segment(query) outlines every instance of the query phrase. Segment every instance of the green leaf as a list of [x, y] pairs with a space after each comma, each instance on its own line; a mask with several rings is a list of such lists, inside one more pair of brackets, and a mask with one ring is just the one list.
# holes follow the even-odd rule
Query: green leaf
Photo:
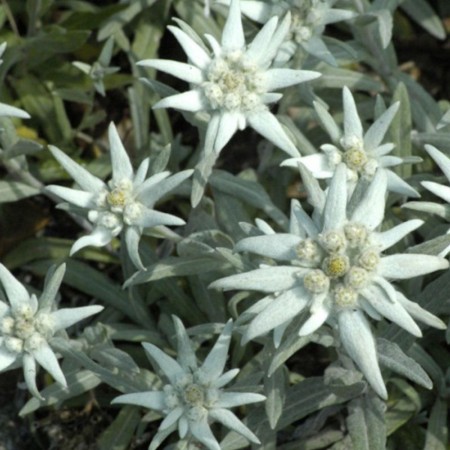
[[77, 367], [76, 369], [68, 373], [65, 373], [65, 377], [67, 382], [67, 389], [56, 383], [53, 384], [40, 391], [45, 400], [40, 400], [35, 397], [31, 398], [22, 408], [18, 414], [22, 417], [31, 413], [43, 406], [50, 406], [79, 395], [92, 389], [99, 385], [102, 381], [94, 373], [88, 370], [81, 370]]
[[11, 181], [0, 181], [0, 203], [12, 202], [28, 197], [39, 194], [40, 190], [36, 188], [21, 182]]
[[433, 36], [439, 39], [445, 39], [446, 35], [446, 31], [438, 15], [437, 15], [426, 0], [404, 0], [399, 6], [415, 21]]
[[[408, 91], [403, 83], [399, 83], [395, 91], [392, 100], [392, 104], [399, 100], [400, 104], [399, 109], [393, 119], [389, 131], [390, 138], [395, 145], [392, 155], [398, 156], [404, 158], [410, 157], [412, 153], [412, 145], [410, 136], [412, 127], [412, 121]], [[410, 177], [412, 173], [412, 169], [410, 164], [401, 164], [392, 169], [403, 179]]]
[[284, 213], [278, 208], [274, 204], [267, 193], [261, 185], [255, 181], [242, 179], [227, 172], [217, 170], [211, 175], [210, 183], [214, 188], [222, 192], [237, 198], [244, 202], [262, 210], [285, 230], [288, 225], [288, 220]]
[[424, 445], [424, 450], [446, 450], [448, 447], [448, 428], [447, 424], [448, 406], [447, 402], [443, 398], [438, 397], [433, 405], [428, 423], [425, 446]]
[[126, 25], [130, 23], [133, 19], [145, 9], [153, 5], [157, 0], [141, 0], [131, 2], [128, 7], [116, 13], [107, 19], [100, 29], [97, 38], [99, 41], [103, 41], [122, 29]]
[[416, 361], [410, 357], [406, 355], [398, 345], [385, 339], [379, 338], [377, 340], [377, 353], [380, 364], [403, 376], [428, 389], [432, 389], [432, 382], [428, 375]]
[[[73, 259], [67, 261], [67, 269], [63, 282], [95, 298], [116, 309], [132, 319], [137, 323], [145, 327], [153, 327], [153, 321], [150, 316], [147, 306], [136, 297], [130, 296], [108, 277], [99, 271], [80, 261]], [[44, 260], [29, 265], [30, 269], [41, 274], [45, 274], [52, 261]]]
[[284, 369], [285, 368], [281, 367], [274, 372], [270, 376], [265, 376], [264, 381], [264, 394], [267, 398], [265, 402], [265, 409], [269, 422], [271, 428], [274, 430], [282, 414], [285, 400], [285, 389], [286, 383]]
[[361, 73], [353, 71], [348, 69], [338, 68], [323, 64], [318, 69], [323, 75], [314, 81], [314, 86], [317, 88], [336, 88], [340, 89], [347, 85], [350, 89], [354, 89], [379, 92], [383, 90], [383, 84], [379, 81]]
[[99, 450], [127, 450], [133, 438], [134, 432], [140, 421], [140, 415], [139, 408], [134, 406], [124, 406], [115, 419], [101, 435], [97, 442]]
[[355, 449], [362, 450], [386, 450], [386, 427], [384, 418], [384, 414], [386, 407], [383, 401], [374, 395], [365, 395], [351, 401], [348, 406], [349, 414], [346, 420], [347, 426], [349, 432]]
[[30, 68], [41, 64], [53, 56], [62, 53], [70, 53], [81, 47], [86, 41], [90, 35], [90, 31], [82, 30], [67, 30], [56, 25], [52, 25], [44, 30], [37, 36], [25, 40], [24, 52], [27, 65]]
[[227, 263], [223, 261], [220, 257], [213, 255], [212, 256], [174, 257], [170, 257], [166, 258], [160, 262], [147, 267], [144, 271], [138, 272], [128, 279], [124, 285], [125, 287], [163, 279], [169, 277], [191, 275], [208, 272], [212, 270], [220, 270], [227, 266]]

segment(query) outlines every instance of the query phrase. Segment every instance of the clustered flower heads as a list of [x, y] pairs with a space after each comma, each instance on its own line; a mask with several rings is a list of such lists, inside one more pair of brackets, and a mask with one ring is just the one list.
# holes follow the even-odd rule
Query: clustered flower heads
[[210, 450], [220, 450], [220, 446], [210, 428], [210, 422], [219, 422], [240, 434], [255, 444], [261, 444], [258, 439], [229, 409], [233, 407], [259, 402], [266, 399], [262, 394], [225, 391], [222, 388], [238, 375], [239, 369], [234, 369], [224, 372], [233, 326], [231, 319], [225, 326], [217, 341], [203, 363], [199, 367], [191, 342], [181, 321], [174, 316], [174, 324], [176, 329], [178, 345], [178, 355], [176, 360], [172, 358], [150, 343], [143, 343], [144, 348], [150, 357], [160, 368], [168, 382], [161, 391], [140, 392], [122, 395], [114, 399], [113, 403], [133, 404], [161, 412], [165, 416], [148, 449], [155, 450], [168, 435], [177, 430], [181, 439], [192, 437]]
[[267, 105], [279, 100], [282, 95], [272, 91], [320, 77], [320, 73], [312, 71], [270, 67], [289, 30], [291, 19], [289, 13], [279, 25], [277, 16], [272, 17], [262, 28], [250, 44], [246, 45], [242, 23], [239, 0], [231, 0], [229, 14], [224, 27], [220, 44], [212, 35], [205, 35], [212, 49], [212, 55], [183, 30], [172, 26], [168, 27], [188, 55], [188, 63], [157, 59], [144, 60], [137, 63], [143, 66], [152, 67], [170, 74], [190, 83], [192, 87], [189, 91], [167, 97], [155, 104], [153, 108], [164, 108], [171, 107], [186, 111], [197, 112], [205, 112], [210, 115], [205, 142], [205, 153], [219, 153], [239, 128], [243, 129], [249, 125], [267, 139], [292, 156], [299, 156], [299, 152], [289, 138], [276, 118], [269, 110]]
[[[241, 0], [240, 4], [242, 13], [257, 22], [265, 24], [274, 16], [282, 17], [289, 12], [292, 17], [289, 30], [281, 44], [276, 58], [277, 62], [286, 62], [301, 48], [308, 53], [332, 65], [338, 65], [333, 55], [328, 49], [323, 39], [323, 33], [327, 25], [354, 18], [356, 13], [349, 10], [333, 8], [337, 0], [271, 0], [267, 1]], [[230, 4], [232, 0], [218, 0], [223, 4]]]
[[150, 228], [162, 225], [170, 225], [177, 226], [186, 224], [183, 220], [173, 215], [157, 211], [153, 207], [158, 200], [180, 184], [192, 174], [192, 170], [185, 170], [171, 176], [169, 172], [165, 171], [146, 178], [149, 167], [149, 158], [144, 159], [135, 174], [130, 160], [113, 123], [109, 127], [109, 138], [111, 149], [112, 179], [107, 183], [93, 175], [57, 148], [53, 146], [48, 147], [53, 155], [74, 179], [82, 190], [55, 185], [49, 185], [46, 189], [71, 204], [84, 209], [88, 211], [88, 219], [95, 225], [92, 233], [77, 240], [72, 247], [71, 254], [87, 246], [103, 246], [107, 244], [124, 229], [125, 241], [130, 258], [136, 267], [144, 269], [138, 250], [139, 241], [144, 228]]
[[418, 197], [419, 193], [389, 168], [407, 162], [417, 162], [421, 159], [411, 158], [407, 161], [401, 157], [388, 154], [395, 148], [393, 143], [382, 143], [384, 137], [399, 108], [399, 102], [395, 103], [390, 107], [379, 117], [375, 121], [365, 133], [357, 109], [355, 101], [349, 88], [343, 87], [343, 109], [344, 113], [343, 133], [333, 118], [322, 105], [316, 102], [315, 107], [318, 117], [332, 140], [333, 144], [324, 144], [320, 147], [323, 153], [319, 153], [299, 158], [286, 159], [281, 165], [293, 167], [297, 167], [299, 161], [305, 165], [317, 179], [327, 179], [332, 177], [338, 164], [345, 163], [347, 170], [347, 177], [350, 190], [353, 190], [360, 178], [371, 180], [378, 168], [385, 172], [387, 179], [387, 186], [389, 191], [396, 192], [407, 196]]
[[383, 256], [382, 252], [392, 246], [423, 223], [419, 220], [411, 220], [386, 231], [376, 231], [384, 218], [386, 186], [386, 174], [379, 169], [365, 194], [355, 206], [347, 202], [346, 168], [343, 163], [337, 167], [327, 192], [322, 191], [315, 180], [304, 177], [315, 209], [312, 219], [304, 212], [299, 203], [293, 203], [290, 233], [273, 233], [245, 238], [236, 244], [236, 250], [252, 252], [279, 261], [281, 265], [265, 267], [220, 279], [212, 283], [212, 287], [224, 289], [241, 289], [261, 291], [269, 294], [254, 305], [246, 312], [254, 316], [245, 331], [244, 343], [275, 329], [275, 343], [278, 345], [286, 328], [294, 318], [305, 310], [309, 310], [310, 315], [299, 330], [299, 335], [304, 336], [314, 332], [326, 322], [337, 329], [344, 348], [363, 373], [375, 391], [383, 398], [387, 398], [387, 393], [378, 364], [375, 342], [366, 315], [377, 321], [385, 317], [419, 338], [423, 334], [413, 319], [443, 330], [446, 326], [442, 321], [405, 297], [391, 282], [426, 274], [450, 266], [447, 260], [437, 256], [418, 254], [398, 254]]
[[57, 357], [51, 347], [51, 338], [57, 333], [84, 319], [101, 311], [104, 307], [97, 305], [55, 310], [55, 298], [65, 272], [65, 264], [61, 265], [55, 269], [49, 278], [39, 299], [34, 294], [30, 294], [27, 289], [0, 263], [0, 281], [6, 294], [9, 304], [0, 300], [0, 372], [23, 365], [25, 381], [30, 392], [38, 398], [42, 398], [36, 386], [37, 363], [47, 370], [57, 382], [63, 386], [67, 385], [65, 377], [59, 365]]

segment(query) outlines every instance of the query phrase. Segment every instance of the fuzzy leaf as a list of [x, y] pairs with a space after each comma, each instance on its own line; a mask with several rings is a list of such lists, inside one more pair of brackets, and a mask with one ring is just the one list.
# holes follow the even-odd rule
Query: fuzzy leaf
[[410, 357], [406, 355], [398, 345], [385, 339], [379, 338], [377, 340], [377, 350], [379, 362], [393, 371], [400, 374], [422, 386], [428, 389], [432, 389], [432, 382], [428, 375], [416, 361]]

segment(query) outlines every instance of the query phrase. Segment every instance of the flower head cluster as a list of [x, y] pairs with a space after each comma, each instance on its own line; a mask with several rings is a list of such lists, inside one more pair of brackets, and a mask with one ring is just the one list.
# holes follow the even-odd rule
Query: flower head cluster
[[26, 289], [4, 266], [0, 264], [0, 280], [10, 305], [0, 300], [0, 372], [23, 364], [25, 381], [31, 393], [38, 398], [42, 398], [38, 391], [36, 384], [37, 362], [49, 372], [56, 381], [66, 387], [66, 381], [55, 354], [52, 349], [50, 341], [54, 334], [102, 310], [103, 306], [91, 306], [54, 310], [54, 300], [65, 271], [65, 265], [58, 266], [49, 278], [39, 299], [34, 294], [30, 295]]
[[[335, 58], [326, 46], [322, 38], [326, 25], [354, 18], [356, 15], [353, 11], [333, 8], [337, 0], [273, 0], [265, 1], [241, 0], [241, 9], [244, 14], [257, 22], [264, 24], [274, 16], [282, 17], [289, 12], [292, 17], [290, 28], [279, 50], [277, 61], [288, 61], [300, 47], [308, 53], [332, 65], [337, 65]], [[230, 4], [230, 0], [219, 0], [224, 4]]]
[[279, 26], [277, 17], [272, 17], [258, 33], [250, 44], [246, 45], [238, 0], [231, 0], [229, 14], [225, 24], [220, 44], [212, 35], [205, 35], [212, 49], [212, 54], [184, 31], [176, 27], [168, 27], [188, 55], [189, 64], [166, 60], [155, 59], [139, 61], [140, 65], [154, 68], [166, 72], [190, 83], [192, 87], [189, 91], [164, 98], [154, 106], [158, 108], [171, 107], [186, 111], [197, 112], [205, 112], [210, 115], [205, 142], [205, 151], [217, 153], [225, 146], [238, 129], [244, 129], [248, 124], [266, 138], [292, 156], [299, 156], [299, 153], [284, 131], [277, 119], [269, 110], [267, 105], [280, 99], [282, 95], [271, 91], [317, 78], [321, 75], [317, 72], [299, 70], [270, 68], [278, 50], [288, 33], [291, 19], [289, 13]]
[[[428, 190], [448, 203], [444, 205], [432, 202], [410, 202], [403, 205], [403, 207], [435, 214], [449, 221], [450, 221], [450, 187], [430, 181], [422, 181], [421, 184]], [[436, 148], [431, 145], [425, 145], [426, 150], [443, 172], [448, 181], [450, 182], [450, 159]], [[450, 244], [440, 254], [440, 256], [446, 256], [450, 250]], [[450, 233], [450, 227], [447, 233]]]
[[144, 228], [149, 228], [162, 225], [184, 225], [184, 221], [176, 216], [154, 210], [153, 206], [160, 198], [177, 186], [191, 175], [191, 170], [182, 171], [172, 176], [167, 171], [156, 174], [146, 179], [147, 172], [149, 167], [149, 159], [144, 159], [135, 174], [129, 158], [113, 123], [108, 129], [111, 149], [112, 173], [112, 179], [107, 183], [93, 175], [66, 155], [56, 147], [50, 146], [50, 150], [54, 156], [83, 190], [54, 185], [47, 186], [47, 190], [73, 205], [80, 207], [88, 211], [88, 218], [94, 225], [94, 229], [90, 235], [79, 238], [74, 244], [71, 250], [71, 254], [89, 245], [102, 246], [107, 244], [124, 229], [126, 246], [131, 259], [135, 266], [142, 269], [143, 267], [138, 250], [139, 240]]
[[292, 158], [284, 161], [281, 165], [296, 167], [299, 161], [303, 164], [318, 178], [331, 178], [338, 164], [342, 162], [346, 164], [349, 187], [351, 191], [359, 178], [372, 179], [379, 167], [386, 174], [388, 182], [388, 190], [409, 196], [418, 197], [418, 192], [398, 176], [390, 167], [404, 163], [406, 159], [388, 154], [394, 149], [394, 144], [390, 143], [382, 144], [383, 139], [399, 107], [398, 102], [389, 107], [370, 127], [365, 134], [354, 99], [348, 87], [343, 88], [343, 103], [344, 117], [343, 132], [329, 113], [320, 104], [314, 103], [319, 118], [332, 140], [333, 144], [325, 144], [321, 146], [322, 153], [310, 155], [300, 158]]
[[228, 408], [262, 401], [266, 398], [261, 394], [249, 393], [226, 392], [222, 388], [238, 374], [239, 369], [234, 369], [223, 373], [230, 343], [233, 324], [229, 321], [212, 349], [202, 364], [199, 366], [189, 338], [183, 325], [179, 319], [174, 317], [174, 323], [177, 331], [178, 351], [177, 361], [170, 357], [153, 345], [148, 343], [142, 344], [150, 358], [156, 362], [167, 380], [162, 391], [154, 391], [126, 394], [113, 399], [113, 403], [123, 403], [141, 406], [161, 412], [165, 417], [150, 445], [149, 450], [155, 450], [167, 436], [177, 429], [181, 439], [192, 437], [210, 450], [220, 450], [220, 446], [210, 428], [210, 422], [219, 422], [247, 438], [251, 442], [259, 444], [259, 440]]
[[386, 398], [387, 394], [378, 365], [375, 344], [366, 315], [377, 320], [385, 318], [397, 324], [416, 336], [421, 336], [421, 331], [412, 318], [442, 329], [444, 324], [437, 318], [406, 298], [390, 281], [397, 279], [405, 279], [448, 267], [448, 262], [440, 257], [418, 254], [399, 254], [384, 256], [382, 252], [392, 246], [410, 232], [422, 224], [421, 220], [411, 220], [381, 233], [376, 231], [384, 216], [386, 185], [385, 172], [378, 170], [361, 200], [350, 208], [347, 204], [346, 169], [342, 163], [337, 168], [327, 192], [323, 192], [313, 178], [303, 170], [315, 211], [312, 219], [305, 213], [298, 202], [293, 203], [290, 232], [282, 234], [270, 234], [245, 238], [236, 245], [237, 251], [249, 251], [278, 261], [281, 265], [260, 268], [249, 272], [230, 276], [214, 282], [211, 287], [225, 289], [247, 289], [265, 292], [269, 294], [248, 310], [253, 317], [244, 334], [244, 342], [275, 329], [276, 345], [279, 343], [284, 331], [294, 317], [308, 309], [310, 314], [299, 330], [299, 335], [307, 335], [315, 331], [326, 321], [337, 328], [344, 348], [364, 374], [371, 385], [381, 397]]

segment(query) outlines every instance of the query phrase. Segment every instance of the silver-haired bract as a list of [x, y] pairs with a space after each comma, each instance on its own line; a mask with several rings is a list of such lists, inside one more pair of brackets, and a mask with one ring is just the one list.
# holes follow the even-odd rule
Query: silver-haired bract
[[56, 185], [47, 186], [46, 189], [71, 204], [82, 208], [87, 211], [89, 220], [95, 225], [91, 234], [80, 238], [72, 245], [71, 254], [87, 246], [104, 246], [124, 230], [126, 247], [131, 260], [136, 267], [144, 269], [138, 250], [140, 238], [144, 229], [162, 225], [178, 226], [186, 224], [183, 220], [171, 214], [160, 212], [154, 209], [154, 204], [162, 197], [180, 184], [192, 174], [192, 170], [186, 170], [170, 176], [170, 172], [166, 171], [158, 173], [146, 178], [149, 165], [149, 158], [145, 158], [135, 173], [130, 160], [115, 127], [111, 122], [108, 133], [110, 145], [112, 168], [112, 179], [107, 183], [92, 174], [54, 146], [49, 147], [52, 154], [69, 173], [81, 189], [74, 189]]
[[319, 72], [271, 67], [274, 58], [289, 29], [291, 19], [289, 13], [279, 25], [277, 17], [272, 17], [259, 32], [250, 44], [246, 45], [239, 4], [239, 0], [232, 0], [220, 43], [210, 34], [205, 36], [212, 49], [212, 55], [180, 28], [169, 26], [170, 30], [183, 48], [188, 57], [189, 63], [182, 63], [169, 60], [154, 59], [139, 61], [139, 65], [155, 68], [170, 74], [190, 83], [192, 90], [164, 98], [154, 105], [155, 109], [171, 107], [186, 111], [208, 113], [210, 117], [207, 128], [205, 143], [205, 153], [218, 154], [229, 141], [238, 129], [243, 129], [249, 125], [267, 139], [292, 156], [299, 156], [299, 152], [267, 105], [279, 100], [282, 95], [272, 91], [314, 79], [320, 76]]
[[143, 343], [144, 348], [150, 357], [159, 367], [167, 380], [162, 391], [153, 391], [125, 394], [114, 399], [113, 403], [133, 404], [162, 412], [165, 416], [148, 449], [155, 450], [169, 434], [178, 429], [179, 438], [192, 437], [210, 450], [220, 450], [220, 445], [210, 429], [210, 422], [218, 422], [242, 435], [251, 442], [259, 444], [258, 438], [229, 409], [233, 407], [259, 402], [265, 400], [265, 396], [254, 393], [230, 392], [221, 389], [238, 374], [239, 369], [234, 369], [224, 372], [233, 326], [231, 319], [225, 326], [214, 346], [201, 365], [198, 364], [191, 342], [181, 321], [174, 316], [174, 322], [177, 334], [178, 348], [178, 355], [176, 360], [172, 358], [150, 343]]
[[55, 333], [103, 310], [102, 306], [96, 305], [72, 308], [55, 309], [55, 298], [65, 272], [65, 264], [61, 265], [55, 269], [49, 278], [39, 299], [34, 294], [30, 294], [22, 284], [0, 263], [0, 280], [10, 305], [0, 300], [0, 372], [19, 366], [23, 366], [25, 381], [30, 392], [38, 398], [42, 398], [36, 386], [37, 363], [47, 370], [55, 380], [63, 386], [67, 385], [65, 377], [59, 365], [57, 357], [51, 347], [51, 339]]
[[421, 331], [413, 319], [441, 329], [446, 326], [441, 320], [409, 300], [392, 284], [392, 280], [409, 278], [448, 268], [448, 261], [440, 257], [418, 254], [399, 254], [383, 256], [382, 252], [393, 245], [422, 224], [421, 220], [411, 220], [386, 231], [376, 232], [384, 217], [386, 186], [387, 182], [385, 173], [379, 169], [361, 200], [349, 210], [347, 202], [346, 168], [343, 163], [337, 167], [328, 190], [322, 191], [316, 181], [302, 169], [314, 210], [312, 218], [307, 215], [298, 202], [293, 202], [289, 233], [274, 233], [246, 238], [237, 243], [236, 250], [249, 252], [271, 258], [280, 264], [222, 278], [212, 283], [211, 287], [228, 290], [241, 289], [260, 291], [268, 294], [247, 311], [253, 318], [245, 330], [243, 341], [245, 342], [274, 330], [275, 343], [278, 345], [286, 328], [294, 318], [305, 310], [309, 310], [310, 315], [298, 331], [301, 337], [314, 332], [326, 322], [337, 329], [344, 348], [363, 373], [375, 391], [383, 398], [388, 398], [378, 364], [375, 343], [366, 315], [376, 320], [386, 318], [416, 336], [422, 336]]

